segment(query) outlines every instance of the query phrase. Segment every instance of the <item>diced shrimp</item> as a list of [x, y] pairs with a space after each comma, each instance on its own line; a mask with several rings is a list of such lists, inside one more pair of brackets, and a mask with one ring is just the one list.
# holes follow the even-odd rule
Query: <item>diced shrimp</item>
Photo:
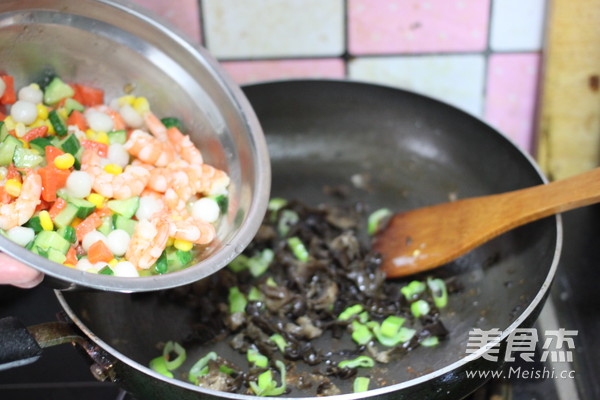
[[167, 129], [160, 119], [154, 115], [151, 111], [144, 112], [144, 121], [148, 129], [153, 136], [159, 140], [163, 142], [167, 142], [168, 140], [167, 133]]
[[42, 181], [40, 175], [32, 171], [28, 171], [22, 186], [20, 195], [12, 203], [0, 205], [0, 228], [7, 230], [22, 225], [30, 219], [33, 215], [37, 206], [40, 202], [40, 198], [42, 190]]
[[180, 219], [174, 218], [170, 220], [170, 230], [169, 235], [176, 239], [185, 240], [193, 243], [205, 245], [211, 242], [215, 238], [216, 234], [215, 229], [213, 225], [200, 219], [195, 218], [191, 216]]
[[113, 130], [122, 130], [126, 129], [126, 123], [118, 112], [112, 108], [106, 105], [98, 105], [91, 108], [104, 113], [108, 115], [112, 119], [113, 123]]
[[191, 165], [188, 171], [190, 177], [190, 181], [194, 184], [194, 188], [195, 192], [207, 195], [216, 195], [225, 193], [226, 189], [230, 182], [229, 176], [223, 171], [206, 164], [200, 165]]
[[156, 166], [166, 166], [176, 159], [176, 153], [169, 143], [160, 141], [151, 135], [141, 130], [135, 129], [131, 134], [124, 147], [132, 156], [136, 157], [143, 162]]
[[143, 192], [150, 177], [150, 172], [144, 168], [139, 166], [128, 165], [121, 174], [115, 175], [108, 173], [101, 167], [99, 155], [93, 150], [87, 150], [83, 152], [81, 170], [90, 174], [93, 180], [92, 188], [101, 195], [108, 198], [123, 199], [129, 198], [133, 196], [137, 196]]
[[143, 269], [148, 269], [153, 265], [163, 252], [169, 239], [170, 225], [167, 219], [164, 216], [158, 215], [150, 220], [143, 220], [139, 221], [131, 238], [125, 257], [126, 259], [137, 267]]
[[189, 136], [184, 134], [176, 127], [169, 127], [166, 132], [169, 140], [176, 152], [180, 155], [182, 159], [188, 162], [193, 165], [199, 165], [203, 163], [203, 158], [199, 149], [192, 142]]
[[169, 209], [180, 213], [185, 212], [186, 206], [186, 201], [181, 198], [172, 188], [168, 188], [164, 195], [164, 200], [166, 205]]

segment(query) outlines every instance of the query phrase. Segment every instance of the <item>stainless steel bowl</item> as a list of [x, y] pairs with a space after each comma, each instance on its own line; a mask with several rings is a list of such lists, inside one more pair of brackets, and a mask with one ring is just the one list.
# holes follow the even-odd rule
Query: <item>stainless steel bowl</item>
[[51, 71], [67, 81], [84, 83], [103, 88], [108, 99], [123, 95], [128, 88], [134, 88], [135, 93], [148, 98], [154, 112], [160, 116], [175, 116], [181, 119], [195, 144], [200, 148], [207, 163], [225, 170], [231, 177], [228, 212], [217, 227], [217, 238], [198, 264], [181, 271], [154, 277], [124, 278], [91, 274], [57, 264], [24, 249], [4, 237], [0, 237], [0, 248], [5, 252], [45, 273], [48, 279], [59, 283], [62, 289], [68, 290], [83, 286], [97, 289], [124, 292], [150, 291], [178, 286], [198, 280], [217, 271], [238, 255], [254, 236], [264, 215], [270, 188], [270, 169], [267, 150], [262, 131], [254, 113], [240, 89], [229, 79], [206, 51], [192, 44], [169, 27], [129, 3], [103, 0], [5, 0], [0, 2], [0, 72], [14, 75], [16, 87], [33, 81]]

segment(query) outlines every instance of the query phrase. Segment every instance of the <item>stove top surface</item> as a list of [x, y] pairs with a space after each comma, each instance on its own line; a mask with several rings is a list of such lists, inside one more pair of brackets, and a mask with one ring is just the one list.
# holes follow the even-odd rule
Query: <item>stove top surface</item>
[[[575, 379], [541, 379], [493, 380], [471, 396], [472, 400], [495, 399], [529, 400], [534, 399], [557, 400], [600, 399], [600, 383], [596, 377], [596, 371], [600, 370], [600, 334], [600, 312], [600, 292], [597, 287], [600, 280], [600, 251], [600, 206], [593, 206], [563, 214], [564, 242], [562, 258], [552, 291], [546, 306], [538, 322], [538, 328], [552, 329], [563, 328], [580, 332], [575, 339], [574, 359], [571, 367], [575, 372]], [[41, 358], [35, 363], [22, 367], [0, 372], [0, 398], [26, 400], [78, 400], [84, 398], [88, 400], [104, 399], [135, 400], [113, 383], [96, 382], [90, 373], [88, 361], [76, 351], [69, 349], [70, 344], [45, 349]], [[55, 320], [60, 308], [50, 288], [40, 287], [30, 290], [23, 290], [10, 287], [0, 287], [0, 317], [12, 315], [18, 317], [26, 325]]]

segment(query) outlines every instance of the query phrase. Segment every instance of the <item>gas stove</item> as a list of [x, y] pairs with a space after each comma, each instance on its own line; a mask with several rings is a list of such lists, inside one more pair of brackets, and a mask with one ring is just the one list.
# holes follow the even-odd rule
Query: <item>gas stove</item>
[[[577, 331], [573, 360], [571, 364], [539, 365], [535, 368], [553, 370], [560, 368], [575, 371], [575, 379], [548, 378], [544, 377], [494, 379], [470, 396], [468, 400], [499, 400], [503, 399], [520, 400], [542, 399], [547, 400], [583, 400], [600, 399], [600, 382], [596, 376], [600, 366], [600, 334], [600, 293], [597, 286], [600, 279], [600, 251], [600, 206], [593, 206], [563, 214], [564, 230], [563, 253], [551, 294], [537, 323], [539, 331], [563, 328]], [[64, 345], [45, 349], [43, 355], [35, 364], [0, 372], [0, 398], [9, 400], [78, 400], [84, 398], [88, 400], [136, 400], [114, 384], [97, 382], [91, 375], [87, 361], [76, 351]], [[28, 325], [54, 320], [60, 308], [50, 288], [40, 287], [30, 290], [2, 287], [0, 291], [0, 316], [14, 315]], [[517, 368], [518, 364], [511, 363], [507, 368]], [[531, 365], [522, 365], [523, 369], [531, 369]]]

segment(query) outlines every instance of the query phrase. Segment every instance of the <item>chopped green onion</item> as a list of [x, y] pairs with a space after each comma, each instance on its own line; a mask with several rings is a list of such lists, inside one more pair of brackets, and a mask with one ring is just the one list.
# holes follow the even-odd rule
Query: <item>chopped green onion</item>
[[276, 197], [271, 199], [268, 204], [268, 210], [271, 211], [277, 211], [289, 203], [285, 199]]
[[280, 372], [282, 382], [281, 386], [277, 387], [277, 383], [273, 379], [272, 371], [268, 370], [264, 372], [258, 376], [257, 382], [248, 382], [253, 392], [258, 396], [266, 396], [270, 397], [282, 395], [286, 390], [286, 372], [284, 363], [279, 360], [275, 361], [275, 362]]
[[425, 283], [418, 281], [412, 281], [407, 285], [401, 288], [400, 290], [407, 300], [411, 300], [413, 299], [418, 295], [425, 291], [426, 287]]
[[359, 322], [360, 322], [364, 324], [368, 322], [369, 320], [369, 315], [367, 311], [365, 311], [359, 314]]
[[268, 366], [268, 358], [260, 353], [255, 347], [249, 347], [247, 351], [247, 358], [248, 362], [253, 363], [256, 367], [263, 368], [267, 368]]
[[287, 236], [291, 226], [295, 225], [299, 221], [299, 217], [297, 213], [293, 211], [289, 210], [283, 210], [280, 215], [277, 227], [278, 232], [281, 237]]
[[[166, 368], [169, 370], [173, 370], [178, 368], [185, 362], [186, 358], [186, 352], [184, 348], [178, 343], [173, 341], [168, 341], [165, 345], [163, 349], [163, 357], [165, 361]], [[170, 360], [171, 353], [175, 353], [176, 357], [172, 360]]]
[[356, 377], [353, 383], [353, 392], [355, 393], [364, 392], [368, 390], [370, 379], [366, 377]]
[[264, 296], [263, 294], [259, 289], [254, 286], [252, 286], [249, 291], [247, 298], [248, 298], [248, 301], [260, 301], [264, 300]]
[[309, 257], [308, 251], [304, 245], [298, 237], [292, 237], [287, 240], [288, 245], [297, 259], [304, 262], [308, 261]]
[[404, 323], [405, 322], [405, 318], [394, 316], [388, 316], [381, 324], [380, 331], [382, 335], [390, 338], [395, 336], [398, 332]]
[[360, 313], [364, 310], [363, 306], [359, 304], [355, 304], [355, 305], [348, 307], [343, 311], [340, 313], [337, 319], [340, 320], [347, 320], [356, 315]]
[[267, 248], [263, 250], [260, 254], [247, 260], [247, 264], [250, 271], [253, 277], [258, 277], [265, 273], [270, 265], [274, 258], [274, 254], [273, 250]]
[[427, 283], [434, 301], [434, 304], [439, 308], [443, 308], [447, 306], [448, 300], [448, 295], [446, 286], [444, 280], [440, 279], [436, 279], [428, 278]]
[[[397, 327], [397, 331], [392, 335], [384, 335], [381, 331], [381, 327], [378, 323], [374, 322], [367, 323], [371, 328], [376, 337], [378, 342], [383, 345], [389, 347], [393, 347], [397, 345], [405, 342], [411, 339], [416, 334], [416, 330], [410, 328], [399, 326]], [[391, 324], [387, 325], [386, 330], [388, 334], [392, 332]]]
[[413, 315], [417, 318], [418, 318], [425, 315], [429, 313], [430, 309], [430, 307], [428, 303], [424, 300], [418, 300], [411, 304], [411, 311]]
[[420, 343], [420, 345], [426, 347], [431, 347], [435, 346], [439, 344], [439, 340], [438, 337], [434, 336], [423, 339]]
[[352, 323], [352, 339], [360, 345], [364, 345], [368, 343], [373, 337], [372, 333], [367, 326], [355, 320]]
[[374, 235], [378, 231], [382, 222], [392, 214], [390, 210], [385, 208], [383, 208], [376, 211], [369, 215], [368, 220], [368, 235]]
[[229, 310], [231, 314], [238, 312], [245, 312], [246, 304], [247, 306], [247, 301], [243, 293], [239, 289], [238, 287], [231, 287], [229, 290], [229, 294], [228, 298], [229, 302]]
[[167, 377], [172, 378], [174, 377], [172, 373], [168, 370], [166, 363], [166, 361], [163, 356], [160, 356], [150, 361], [149, 365], [150, 369], [151, 369]]
[[203, 357], [198, 360], [191, 368], [188, 375], [188, 379], [190, 383], [197, 384], [198, 382], [198, 378], [204, 375], [208, 374], [208, 362], [216, 360], [218, 357], [215, 352], [209, 352]]
[[229, 263], [228, 268], [232, 270], [233, 272], [238, 273], [248, 268], [248, 263], [249, 257], [245, 256], [244, 254], [240, 254], [233, 260]]
[[266, 281], [266, 285], [269, 286], [274, 287], [278, 286], [276, 282], [272, 277], [268, 277]]
[[219, 366], [219, 371], [228, 375], [230, 375], [235, 372], [235, 370], [223, 364]]
[[345, 360], [338, 363], [339, 368], [360, 368], [358, 367], [367, 368], [372, 368], [375, 364], [374, 360], [370, 357], [362, 355], [363, 356], [359, 356], [353, 360]]
[[272, 334], [274, 335], [270, 336], [270, 340], [274, 342], [282, 353], [284, 353], [285, 349], [288, 345], [287, 341], [285, 339], [282, 335], [278, 334]]

